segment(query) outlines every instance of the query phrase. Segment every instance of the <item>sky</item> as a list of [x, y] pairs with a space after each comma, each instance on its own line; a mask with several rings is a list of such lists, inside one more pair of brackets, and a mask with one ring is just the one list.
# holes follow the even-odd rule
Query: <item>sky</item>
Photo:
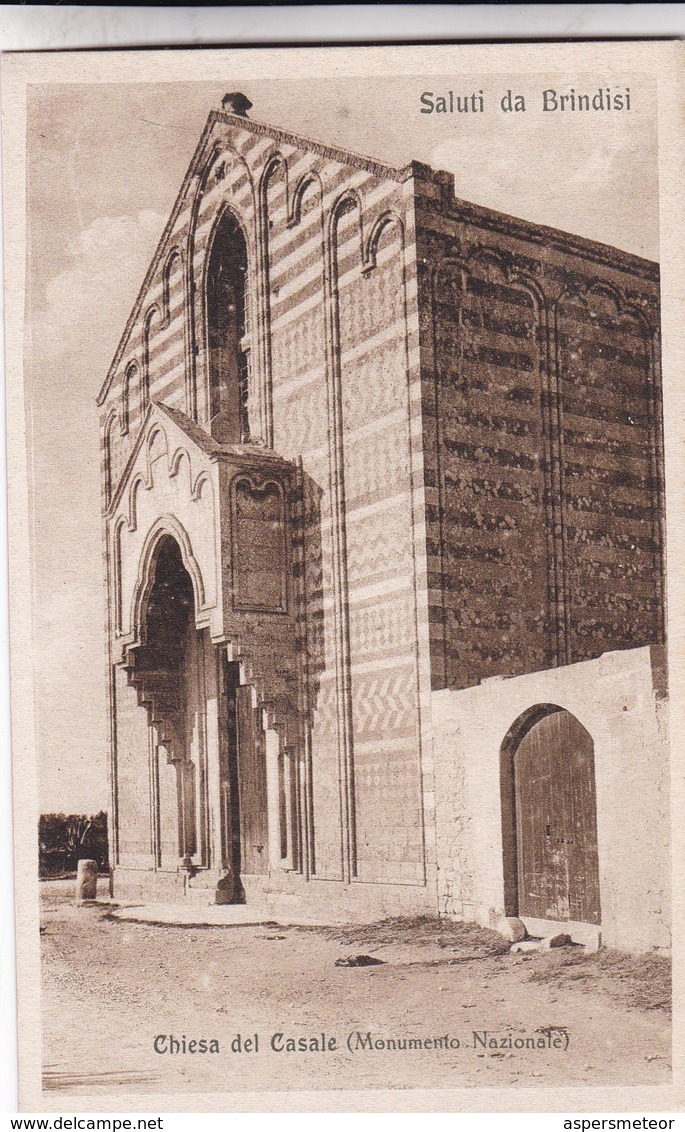
[[[41, 811], [91, 812], [108, 806], [103, 571], [101, 541], [98, 412], [94, 402], [208, 115], [236, 85], [228, 74], [225, 82], [38, 85], [29, 88], [27, 127], [28, 198], [26, 371], [32, 503], [35, 686]], [[596, 74], [488, 75], [422, 75], [418, 78], [240, 82], [253, 104], [250, 118], [397, 165], [416, 159], [454, 173], [456, 196], [658, 260], [658, 200], [654, 91], [645, 76]], [[616, 91], [631, 87], [631, 112], [542, 113], [541, 92], [546, 89], [594, 93], [608, 84]], [[464, 96], [483, 90], [484, 113], [420, 114], [422, 92], [447, 93]], [[503, 113], [499, 104], [508, 89], [526, 98], [526, 112]]]

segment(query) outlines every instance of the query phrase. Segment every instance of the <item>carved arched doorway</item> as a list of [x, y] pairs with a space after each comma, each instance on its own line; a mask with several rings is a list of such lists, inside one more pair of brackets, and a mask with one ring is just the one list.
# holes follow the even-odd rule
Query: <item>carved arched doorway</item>
[[505, 899], [508, 914], [538, 919], [599, 924], [601, 920], [597, 834], [594, 747], [591, 735], [571, 713], [555, 705], [540, 705], [523, 714], [509, 732], [502, 747], [502, 790]]
[[156, 547], [150, 587], [142, 611], [142, 644], [135, 649], [130, 676], [138, 691], [139, 702], [147, 708], [151, 739], [151, 774], [154, 848], [157, 867], [176, 871], [180, 863], [188, 868], [203, 864], [203, 854], [198, 835], [198, 770], [205, 754], [198, 742], [205, 707], [203, 691], [198, 677], [203, 640], [195, 625], [195, 604], [192, 580], [184, 565], [179, 545], [171, 535], [164, 534]]

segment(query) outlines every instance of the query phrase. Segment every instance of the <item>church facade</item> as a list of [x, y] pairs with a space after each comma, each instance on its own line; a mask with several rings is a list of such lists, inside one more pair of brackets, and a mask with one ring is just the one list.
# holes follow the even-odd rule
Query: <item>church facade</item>
[[98, 399], [101, 420], [112, 792], [111, 861], [115, 894], [148, 900], [245, 901], [279, 913], [361, 918], [424, 912], [495, 924], [504, 915], [521, 917], [531, 932], [564, 922], [573, 933], [636, 948], [668, 946], [670, 858], [664, 631], [664, 564], [658, 267], [624, 252], [455, 199], [452, 176], [416, 162], [397, 169], [252, 121], [245, 96], [231, 95], [210, 115]]

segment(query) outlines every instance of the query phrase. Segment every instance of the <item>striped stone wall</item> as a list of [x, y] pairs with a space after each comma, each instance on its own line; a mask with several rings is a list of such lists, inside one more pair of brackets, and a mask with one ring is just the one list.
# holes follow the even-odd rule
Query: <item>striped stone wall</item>
[[596, 657], [607, 651], [658, 643], [663, 640], [663, 509], [658, 322], [658, 267], [604, 246], [455, 201], [449, 175], [424, 170], [417, 183], [417, 232], [420, 287], [432, 675], [433, 687], [461, 688], [496, 675], [512, 676]]
[[[391, 168], [219, 111], [210, 116], [100, 395], [104, 508], [127, 468], [149, 401], [159, 401], [207, 430], [210, 410], [204, 279], [214, 231], [225, 209], [231, 209], [243, 227], [248, 251], [246, 346], [249, 353], [248, 412], [251, 437], [297, 466], [297, 488], [288, 502], [293, 530], [290, 568], [296, 605], [301, 733], [288, 732], [288, 758], [297, 769], [298, 844], [292, 858], [307, 879], [397, 886], [433, 884], [436, 856], [430, 689], [463, 688], [489, 677], [541, 671], [662, 640], [661, 455], [657, 267], [620, 252], [456, 201], [450, 176], [419, 165]], [[121, 781], [120, 842], [132, 849], [145, 839], [132, 801], [148, 780], [146, 759], [127, 749], [114, 756], [113, 781]], [[273, 622], [252, 613], [243, 625], [256, 653], [280, 655]], [[131, 707], [115, 669], [111, 684], [113, 728]], [[231, 644], [233, 661], [252, 646], [242, 639]]]
[[291, 501], [302, 522], [294, 534], [294, 569], [300, 588], [299, 626], [304, 737], [300, 758], [307, 763], [303, 861], [312, 878], [421, 886], [425, 881], [425, 828], [432, 837], [431, 780], [421, 727], [421, 709], [430, 691], [427, 642], [426, 574], [417, 300], [412, 170], [396, 170], [310, 143], [232, 115], [212, 113], [101, 395], [105, 499], [123, 472], [149, 399], [161, 401], [207, 427], [209, 415], [204, 296], [204, 275], [214, 227], [224, 207], [232, 209], [244, 228], [249, 256], [247, 331], [250, 351], [249, 412], [251, 435], [300, 465], [300, 499]]

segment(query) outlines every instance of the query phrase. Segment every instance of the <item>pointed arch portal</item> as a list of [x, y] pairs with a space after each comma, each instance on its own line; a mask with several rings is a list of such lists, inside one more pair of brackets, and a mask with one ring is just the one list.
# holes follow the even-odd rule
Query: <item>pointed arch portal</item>
[[163, 868], [175, 868], [180, 859], [187, 867], [198, 860], [197, 781], [197, 760], [193, 758], [192, 741], [197, 707], [189, 690], [201, 643], [195, 626], [193, 585], [176, 539], [167, 534], [160, 539], [155, 549], [151, 583], [142, 614], [142, 643], [133, 653], [130, 677], [138, 692], [139, 702], [147, 709], [153, 742], [151, 775], [153, 800], [153, 838], [156, 863]]
[[[194, 586], [177, 539], [165, 532], [155, 544], [149, 568], [150, 581], [141, 607], [141, 643], [129, 653], [129, 676], [138, 693], [139, 703], [146, 708], [153, 739], [152, 768], [155, 857], [158, 868], [175, 869], [179, 863], [189, 871], [208, 864], [203, 834], [206, 808], [206, 752], [203, 740], [206, 733], [207, 690], [218, 659], [205, 631], [196, 629]], [[241, 683], [240, 665], [227, 663], [224, 651], [220, 678], [219, 763], [221, 802], [221, 867], [233, 875], [230, 890], [234, 902], [246, 899], [240, 876], [264, 873], [268, 867], [268, 837], [266, 775], [263, 737], [258, 726], [251, 685]]]

